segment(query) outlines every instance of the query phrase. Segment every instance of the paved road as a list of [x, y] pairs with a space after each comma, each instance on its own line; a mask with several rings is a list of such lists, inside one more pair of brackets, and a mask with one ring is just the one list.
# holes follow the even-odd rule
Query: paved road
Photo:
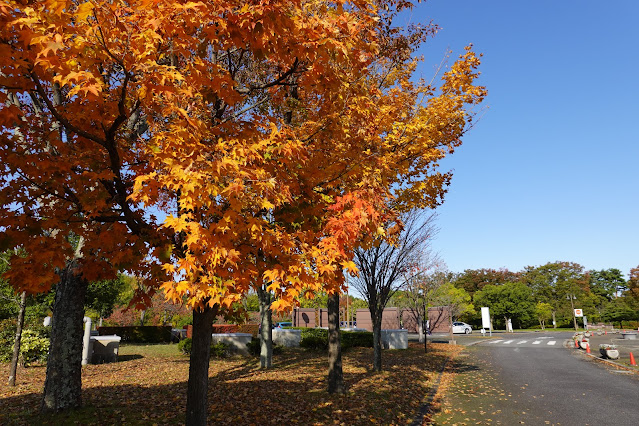
[[562, 336], [540, 336], [537, 334], [531, 333], [524, 335], [517, 335], [517, 337], [512, 335], [502, 338], [498, 338], [478, 343], [478, 345], [487, 346], [521, 348], [562, 348], [565, 340]]
[[[454, 410], [467, 404], [469, 413], [465, 413], [470, 420], [467, 424], [597, 425], [634, 426], [639, 424], [639, 380], [637, 376], [621, 373], [586, 358], [581, 351], [563, 347], [563, 341], [570, 337], [571, 333], [549, 333], [550, 339], [538, 339], [522, 334], [509, 335], [498, 342], [483, 341], [467, 349], [467, 357], [462, 359], [457, 366], [458, 375], [455, 379], [465, 383], [449, 390], [454, 393], [448, 411]], [[454, 419], [441, 415], [437, 424], [459, 423], [459, 418]], [[552, 345], [548, 343], [554, 340], [558, 343]], [[481, 406], [477, 405], [484, 398]]]

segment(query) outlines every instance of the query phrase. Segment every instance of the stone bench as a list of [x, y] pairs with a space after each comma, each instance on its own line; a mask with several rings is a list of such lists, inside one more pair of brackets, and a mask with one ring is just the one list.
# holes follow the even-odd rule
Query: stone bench
[[116, 335], [107, 335], [103, 336], [90, 336], [90, 353], [92, 353], [91, 360], [91, 364], [96, 364], [112, 362], [117, 362], [120, 340], [121, 342], [121, 337]]

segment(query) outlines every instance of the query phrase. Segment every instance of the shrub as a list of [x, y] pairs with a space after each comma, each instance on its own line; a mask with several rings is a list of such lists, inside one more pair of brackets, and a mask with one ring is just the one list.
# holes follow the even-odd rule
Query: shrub
[[[212, 343], [210, 349], [210, 356], [217, 358], [224, 358], [230, 356], [230, 349], [228, 345], [222, 342]], [[177, 347], [180, 352], [186, 355], [190, 355], [192, 350], [192, 338], [185, 338], [178, 343]]]
[[[302, 330], [300, 346], [307, 349], [316, 350], [328, 350], [328, 330], [315, 328], [297, 328]], [[363, 332], [341, 331], [341, 345], [342, 349], [348, 349], [354, 347], [373, 347], [373, 336], [372, 332]]]
[[[256, 338], [254, 337], [247, 345], [250, 355], [255, 356], [260, 356], [261, 347], [260, 342], [260, 338]], [[278, 355], [282, 353], [283, 348], [279, 345], [273, 344], [272, 350], [274, 355]]]
[[354, 347], [373, 347], [373, 332], [341, 331], [341, 345], [343, 349], [346, 349]]
[[26, 366], [30, 363], [36, 361], [45, 362], [47, 358], [49, 347], [49, 339], [40, 335], [37, 330], [27, 329], [22, 332], [22, 335], [20, 349], [21, 364]]
[[[38, 324], [25, 324], [25, 328], [23, 328], [21, 342], [21, 349], [20, 353], [23, 360], [23, 364], [36, 361], [46, 361], [50, 336], [51, 328]], [[13, 348], [17, 324], [15, 319], [0, 320], [0, 362], [6, 362], [10, 361], [13, 354]], [[46, 349], [37, 349], [45, 344], [42, 342], [46, 340]], [[26, 359], [23, 355], [24, 351], [26, 354]]]
[[229, 356], [230, 352], [229, 345], [228, 345], [223, 342], [219, 342], [217, 343], [211, 344], [210, 355], [211, 357], [218, 358], [225, 358]]
[[178, 344], [178, 350], [182, 353], [186, 355], [190, 355], [192, 348], [192, 339], [190, 338], [186, 338], [181, 340]]
[[260, 354], [260, 339], [258, 338], [253, 337], [249, 343], [247, 343], [248, 350], [250, 355], [255, 356], [259, 356]]
[[171, 341], [171, 326], [123, 326], [121, 327], [99, 327], [97, 328], [100, 335], [117, 335], [121, 337], [123, 342], [134, 343], [162, 343]]
[[313, 350], [324, 350], [328, 349], [328, 330], [324, 329], [314, 328], [301, 328], [301, 336], [300, 347]]

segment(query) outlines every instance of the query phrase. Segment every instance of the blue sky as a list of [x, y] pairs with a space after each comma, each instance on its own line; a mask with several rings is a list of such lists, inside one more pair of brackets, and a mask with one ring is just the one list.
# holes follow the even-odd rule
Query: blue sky
[[442, 30], [421, 49], [426, 59], [418, 73], [430, 79], [448, 47], [459, 55], [466, 44], [473, 43], [475, 51], [483, 53], [481, 83], [488, 88], [487, 109], [478, 123], [465, 137], [463, 145], [441, 165], [444, 170], [453, 169], [454, 176], [444, 203], [438, 210], [440, 231], [433, 245], [451, 270], [505, 267], [516, 272], [528, 265], [538, 265], [557, 260], [578, 262], [588, 269], [618, 268], [625, 274], [639, 263], [639, 148], [636, 137], [639, 126], [639, 0], [612, 1], [431, 0], [417, 5], [408, 18], [414, 22], [435, 21]]

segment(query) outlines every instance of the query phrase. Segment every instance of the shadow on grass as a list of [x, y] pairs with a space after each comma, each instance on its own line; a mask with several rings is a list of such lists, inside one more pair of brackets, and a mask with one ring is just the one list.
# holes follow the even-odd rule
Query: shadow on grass
[[[406, 351], [383, 351], [384, 372], [378, 373], [371, 372], [372, 348], [356, 348], [344, 353], [344, 380], [349, 389], [348, 395], [330, 395], [325, 391], [328, 360], [325, 353], [300, 350], [287, 350], [275, 357], [273, 369], [263, 370], [259, 368], [259, 358], [236, 358], [212, 361], [208, 397], [209, 401], [208, 424], [331, 424], [335, 421], [348, 425], [370, 424], [372, 420], [382, 424], [405, 423], [416, 413], [431, 384], [430, 374], [447, 357], [433, 348], [427, 357], [412, 348]], [[134, 354], [122, 356], [124, 362], [93, 366], [83, 388], [83, 407], [77, 410], [53, 415], [39, 415], [39, 409], [43, 374], [34, 375], [31, 386], [22, 385], [25, 391], [0, 399], [0, 424], [19, 425], [42, 424], [60, 425], [75, 424], [99, 425], [122, 424], [183, 424], [186, 401], [188, 358], [154, 358]]]

